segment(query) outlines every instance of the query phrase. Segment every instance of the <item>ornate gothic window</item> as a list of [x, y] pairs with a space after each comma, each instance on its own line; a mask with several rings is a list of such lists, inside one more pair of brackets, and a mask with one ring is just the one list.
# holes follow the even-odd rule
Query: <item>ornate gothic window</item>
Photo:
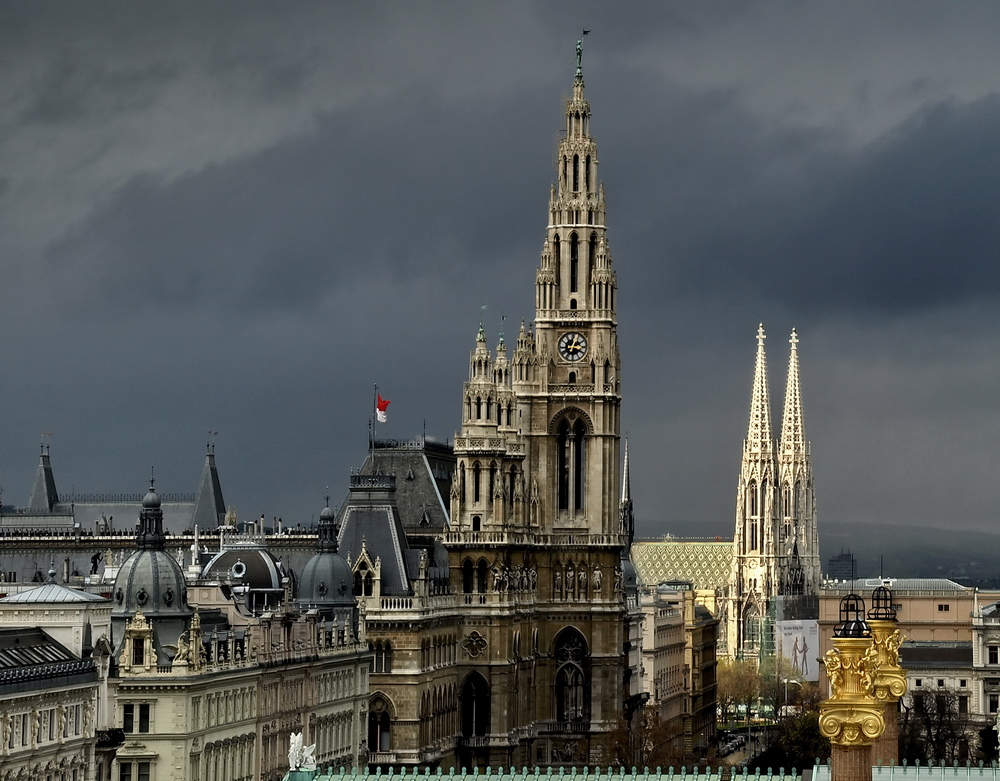
[[587, 721], [590, 715], [589, 686], [589, 660], [584, 639], [576, 629], [566, 629], [557, 638], [555, 657], [557, 667], [555, 684], [556, 720], [562, 722], [574, 722]]
[[591, 187], [591, 156], [587, 155], [585, 159], [585, 185], [588, 192], [590, 191]]
[[474, 591], [474, 566], [472, 560], [467, 558], [462, 567], [463, 581], [463, 593], [470, 594]]
[[573, 160], [573, 191], [579, 191], [579, 155], [574, 155]]
[[461, 717], [461, 733], [463, 737], [482, 736], [490, 734], [491, 694], [489, 685], [482, 675], [474, 672], [469, 675], [463, 684], [459, 700]]
[[570, 238], [571, 245], [570, 250], [570, 292], [577, 292], [578, 288], [579, 258], [579, 240], [577, 234], [573, 233]]
[[391, 729], [390, 704], [380, 693], [371, 699], [369, 706], [369, 719], [368, 742], [370, 751], [389, 751], [391, 747]]
[[476, 503], [480, 502], [481, 486], [480, 487], [481, 469], [478, 461], [473, 464], [473, 502]]
[[370, 666], [370, 671], [374, 673], [392, 673], [392, 647], [390, 641], [379, 641], [373, 644], [369, 641], [369, 650], [373, 652], [374, 656]]
[[751, 607], [746, 612], [744, 620], [743, 634], [744, 640], [744, 649], [748, 650], [755, 651], [759, 648], [761, 633], [761, 619], [755, 608]]
[[577, 419], [571, 423], [569, 419], [564, 419], [559, 425], [557, 432], [558, 466], [558, 509], [562, 511], [581, 512], [584, 508], [585, 484], [586, 428], [582, 420]]
[[480, 559], [477, 566], [477, 591], [482, 594], [487, 592], [487, 576], [488, 566], [485, 559]]

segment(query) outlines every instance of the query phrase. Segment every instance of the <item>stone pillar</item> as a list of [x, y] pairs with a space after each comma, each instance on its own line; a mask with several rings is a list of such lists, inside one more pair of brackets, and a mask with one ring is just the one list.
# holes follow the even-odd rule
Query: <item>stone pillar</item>
[[878, 656], [878, 665], [874, 685], [874, 696], [883, 706], [883, 714], [885, 725], [883, 733], [876, 741], [873, 748], [873, 762], [885, 765], [898, 764], [898, 701], [906, 693], [906, 676], [899, 664], [899, 650], [902, 639], [895, 620], [869, 619], [868, 623], [872, 633], [872, 644]]
[[831, 741], [831, 781], [872, 781], [872, 744], [884, 731], [883, 704], [876, 700], [873, 693], [877, 664], [877, 655], [870, 637], [834, 637], [833, 642], [834, 648], [826, 653], [824, 661], [831, 688], [831, 698], [820, 704], [819, 726], [821, 733]]

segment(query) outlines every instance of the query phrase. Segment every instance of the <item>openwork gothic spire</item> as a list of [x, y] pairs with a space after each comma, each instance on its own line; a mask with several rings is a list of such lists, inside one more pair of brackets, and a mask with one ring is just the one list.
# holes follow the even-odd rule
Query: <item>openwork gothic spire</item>
[[781, 455], [786, 456], [805, 453], [806, 448], [799, 381], [799, 367], [797, 351], [798, 338], [794, 328], [789, 341], [791, 345], [782, 422], [781, 437], [779, 451]]
[[772, 448], [772, 435], [771, 412], [764, 341], [766, 337], [761, 323], [757, 333], [757, 351], [747, 438], [747, 450], [751, 452], [762, 452]]

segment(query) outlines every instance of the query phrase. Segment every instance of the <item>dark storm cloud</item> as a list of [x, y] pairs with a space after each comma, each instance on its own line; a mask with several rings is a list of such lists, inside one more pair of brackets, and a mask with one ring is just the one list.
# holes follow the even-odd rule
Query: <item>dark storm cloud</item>
[[[654, 249], [659, 262], [642, 266], [643, 291], [671, 298], [704, 295], [745, 301], [749, 294], [763, 305], [814, 313], [836, 313], [848, 308], [864, 316], [952, 305], [969, 299], [994, 298], [1000, 293], [1000, 268], [994, 260], [1000, 247], [1000, 223], [987, 217], [1000, 211], [1000, 152], [994, 134], [1000, 123], [1000, 99], [989, 97], [970, 105], [943, 104], [931, 107], [884, 138], [860, 150], [847, 149], [828, 133], [793, 129], [767, 132], [738, 108], [733, 95], [673, 96], [666, 117], [645, 115], [639, 126], [656, 125], [664, 144], [626, 162], [625, 171], [611, 174], [632, 184], [624, 193], [623, 218], [616, 218], [616, 248], [624, 232], [629, 245]], [[639, 220], [644, 202], [660, 213], [660, 220]], [[636, 149], [638, 138], [605, 142], [613, 150], [617, 141]]]
[[166, 490], [193, 490], [200, 472], [206, 431], [216, 430], [225, 493], [242, 517], [277, 514], [305, 521], [319, 509], [327, 486], [336, 501], [365, 451], [374, 382], [392, 399], [389, 435], [450, 437], [460, 418], [459, 399], [482, 303], [491, 346], [505, 313], [508, 344], [521, 316], [531, 317], [555, 151], [573, 71], [573, 43], [586, 25], [585, 75], [608, 200], [611, 244], [619, 279], [624, 429], [630, 431], [634, 493], [643, 533], [731, 534], [733, 496], [749, 401], [757, 322], [766, 323], [775, 414], [780, 408], [790, 329], [799, 328], [807, 432], [813, 443], [821, 521], [991, 524], [1000, 495], [992, 470], [1000, 419], [992, 394], [1000, 379], [996, 263], [998, 60], [993, 12], [984, 6], [960, 16], [935, 3], [910, 3], [905, 20], [890, 6], [776, 3], [660, 4], [622, 8], [598, 3], [441, 4], [0, 5], [0, 155], [0, 253], [5, 291], [1, 420], [4, 498], [28, 498], [39, 431], [55, 431], [53, 455], [62, 489], [141, 491], [152, 462]]
[[[447, 273], [457, 264], [494, 268], [502, 255], [523, 253], [529, 259], [540, 250], [548, 157], [545, 142], [557, 117], [550, 99], [522, 94], [517, 108], [541, 119], [518, 126], [533, 142], [511, 143], [505, 119], [512, 110], [508, 100], [485, 109], [467, 105], [444, 112], [420, 95], [371, 113], [350, 112], [322, 120], [316, 132], [252, 156], [212, 166], [167, 183], [146, 174], [131, 181], [84, 224], [48, 251], [48, 273], [69, 282], [65, 304], [99, 308], [190, 305], [275, 308], [316, 304], [329, 292], [330, 287], [370, 270], [389, 277]], [[81, 279], [92, 290], [80, 299]], [[150, 296], [133, 296], [135, 291], [150, 291]]]
[[162, 87], [177, 76], [180, 67], [177, 63], [156, 62], [138, 67], [110, 68], [104, 64], [86, 61], [79, 52], [68, 46], [61, 49], [34, 84], [30, 86], [31, 98], [18, 117], [18, 122], [30, 125], [68, 124], [84, 120], [99, 121], [110, 115], [144, 109], [153, 103]]

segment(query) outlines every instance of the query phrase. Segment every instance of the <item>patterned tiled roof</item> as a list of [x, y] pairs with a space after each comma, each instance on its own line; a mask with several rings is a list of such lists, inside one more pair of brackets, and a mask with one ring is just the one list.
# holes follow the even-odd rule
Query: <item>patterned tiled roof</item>
[[733, 555], [733, 544], [731, 540], [699, 541], [667, 540], [651, 542], [634, 542], [631, 548], [631, 558], [644, 584], [653, 585], [672, 580], [689, 580], [696, 589], [724, 589], [728, 585]]

